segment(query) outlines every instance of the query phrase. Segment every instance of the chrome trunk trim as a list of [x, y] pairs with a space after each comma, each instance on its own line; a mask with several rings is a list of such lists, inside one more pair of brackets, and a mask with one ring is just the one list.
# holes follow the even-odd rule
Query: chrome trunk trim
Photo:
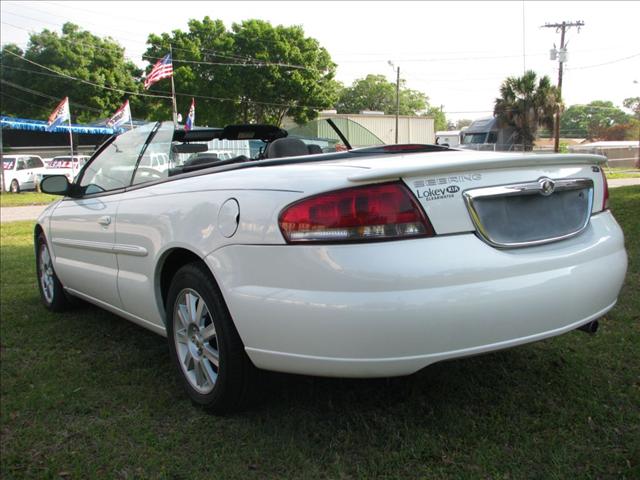
[[[463, 196], [469, 213], [477, 232], [481, 239], [490, 245], [499, 248], [518, 248], [545, 244], [570, 238], [579, 234], [587, 227], [592, 211], [594, 190], [593, 189], [593, 180], [588, 178], [567, 178], [554, 180], [546, 177], [542, 177], [536, 181], [478, 188], [464, 191]], [[482, 223], [475, 204], [480, 199], [530, 195], [538, 195], [548, 196], [558, 191], [580, 190], [581, 189], [588, 189], [588, 203], [584, 220], [579, 229], [563, 235], [537, 240], [522, 242], [499, 242], [494, 239]]]

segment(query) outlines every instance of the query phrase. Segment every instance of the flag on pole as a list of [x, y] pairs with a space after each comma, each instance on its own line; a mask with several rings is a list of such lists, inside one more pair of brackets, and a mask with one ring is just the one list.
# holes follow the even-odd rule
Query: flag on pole
[[70, 121], [69, 99], [66, 96], [58, 105], [54, 110], [49, 117], [48, 122], [48, 130], [52, 130], [54, 128], [58, 126], [65, 121]]
[[171, 53], [169, 53], [156, 63], [151, 71], [145, 79], [144, 84], [144, 88], [147, 89], [152, 85], [161, 80], [165, 78], [173, 77], [173, 70]]
[[131, 116], [131, 112], [129, 102], [127, 99], [122, 106], [114, 113], [114, 115], [107, 120], [106, 124], [108, 127], [115, 128], [119, 127], [126, 123], [130, 123], [132, 119]]
[[194, 98], [192, 98], [192, 102], [190, 107], [189, 110], [184, 128], [185, 131], [189, 131], [194, 127], [195, 121], [195, 102]]

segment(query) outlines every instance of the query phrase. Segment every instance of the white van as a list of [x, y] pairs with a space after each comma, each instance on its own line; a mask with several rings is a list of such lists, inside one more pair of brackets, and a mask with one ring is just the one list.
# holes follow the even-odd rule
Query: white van
[[9, 191], [13, 193], [18, 193], [24, 190], [35, 190], [38, 175], [45, 170], [44, 163], [40, 156], [30, 155], [2, 155], [2, 164], [5, 186], [5, 191]]

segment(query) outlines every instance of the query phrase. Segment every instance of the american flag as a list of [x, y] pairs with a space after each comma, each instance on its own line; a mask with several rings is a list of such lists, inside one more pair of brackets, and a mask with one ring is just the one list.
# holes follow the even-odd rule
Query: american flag
[[172, 62], [171, 53], [169, 53], [156, 63], [151, 71], [147, 76], [144, 83], [144, 88], [147, 89], [152, 85], [157, 82], [165, 78], [171, 77], [173, 74], [173, 69]]

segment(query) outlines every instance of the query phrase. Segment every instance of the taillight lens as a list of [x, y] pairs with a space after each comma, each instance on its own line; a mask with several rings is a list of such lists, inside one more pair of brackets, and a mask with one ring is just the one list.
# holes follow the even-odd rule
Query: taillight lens
[[383, 240], [431, 236], [435, 233], [428, 219], [411, 193], [403, 183], [395, 183], [379, 184], [352, 188], [325, 193], [304, 199], [285, 208], [281, 213], [279, 219], [279, 226], [285, 238], [289, 243], [307, 242], [339, 242]]
[[603, 197], [602, 210], [605, 210], [609, 208], [609, 195], [608, 182], [603, 168], [600, 168], [603, 182]]

